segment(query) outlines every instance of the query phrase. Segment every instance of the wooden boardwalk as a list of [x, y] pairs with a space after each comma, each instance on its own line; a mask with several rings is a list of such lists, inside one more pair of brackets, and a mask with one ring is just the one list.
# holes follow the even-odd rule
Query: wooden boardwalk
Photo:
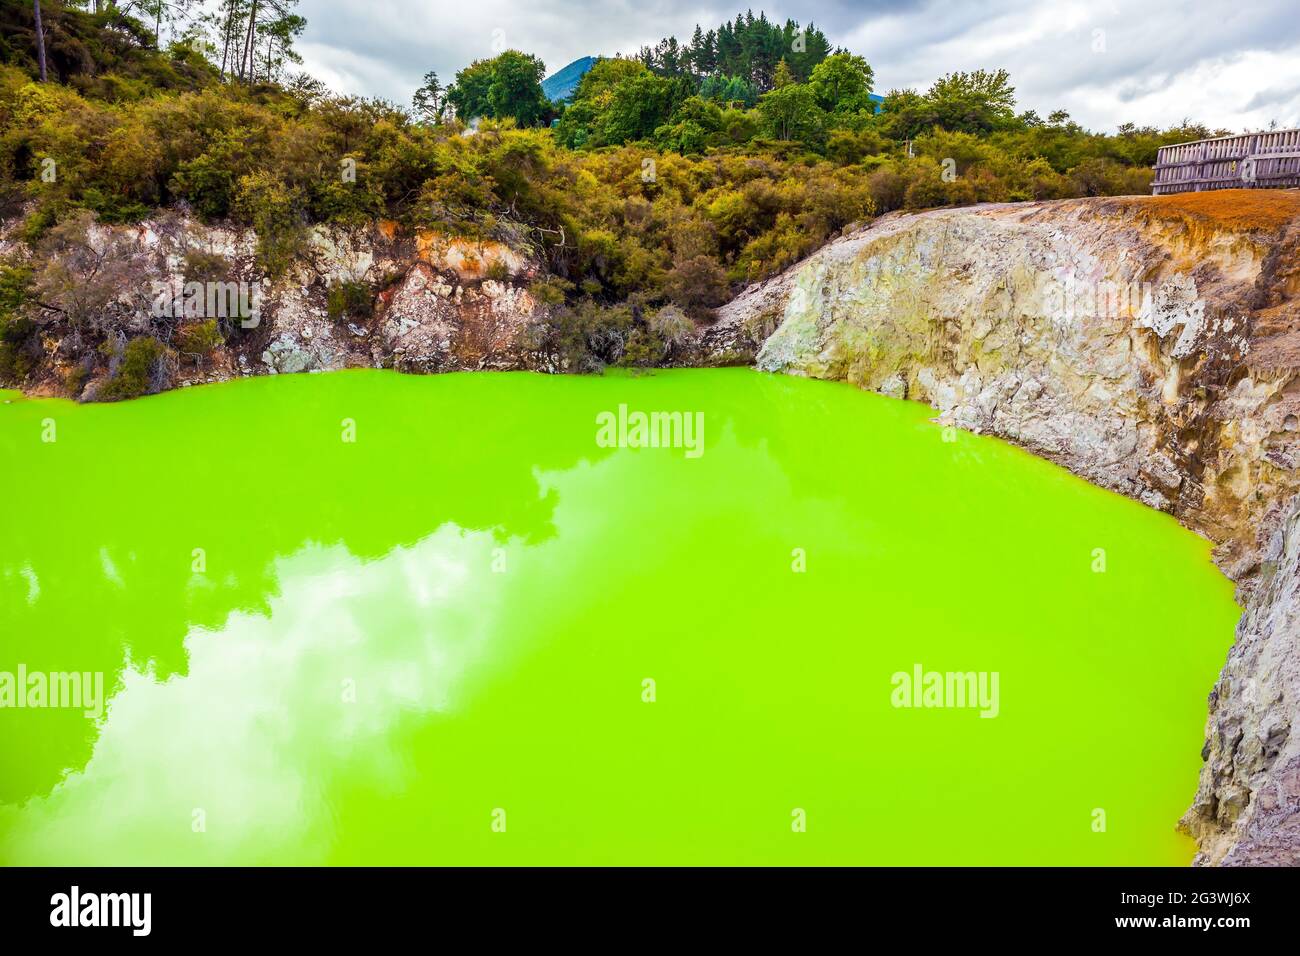
[[1300, 128], [1216, 138], [1162, 147], [1158, 149], [1152, 195], [1232, 188], [1283, 188], [1300, 186]]

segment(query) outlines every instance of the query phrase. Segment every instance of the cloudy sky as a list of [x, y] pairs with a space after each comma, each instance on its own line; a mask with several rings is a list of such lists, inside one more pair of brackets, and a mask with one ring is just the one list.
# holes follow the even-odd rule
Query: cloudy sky
[[[1003, 67], [1010, 70], [1021, 107], [1044, 114], [1061, 107], [1090, 129], [1111, 130], [1121, 122], [1166, 126], [1190, 117], [1213, 128], [1258, 129], [1275, 120], [1282, 126], [1300, 126], [1300, 18], [1296, 0], [1241, 0], [1227, 3], [1204, 0], [987, 0], [961, 3], [936, 0], [786, 0], [752, 6], [774, 19], [816, 23], [834, 44], [863, 55], [874, 68], [878, 93], [897, 87], [924, 87], [949, 70]], [[580, 56], [630, 53], [669, 34], [688, 41], [696, 22], [708, 29], [750, 4], [653, 0], [304, 0], [299, 7], [310, 23], [299, 45], [307, 70], [336, 90], [407, 102], [426, 70], [435, 69], [446, 83], [468, 62], [511, 47], [541, 56], [551, 73]]]

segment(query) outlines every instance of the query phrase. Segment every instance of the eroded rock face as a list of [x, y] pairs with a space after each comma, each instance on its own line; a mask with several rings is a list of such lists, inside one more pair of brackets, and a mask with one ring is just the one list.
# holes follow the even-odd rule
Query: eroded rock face
[[381, 305], [372, 352], [380, 362], [385, 355], [392, 356], [392, 365], [404, 371], [434, 372], [458, 369], [513, 369], [538, 367], [539, 363], [526, 344], [529, 324], [540, 314], [539, 306], [526, 289], [505, 281], [485, 280], [473, 286], [460, 283], [419, 260], [387, 295]]
[[[555, 309], [541, 304], [530, 289], [543, 275], [540, 252], [520, 240], [514, 245], [492, 240], [473, 240], [432, 231], [405, 232], [390, 221], [353, 229], [314, 227], [284, 275], [272, 281], [256, 265], [257, 237], [250, 230], [202, 224], [180, 214], [167, 213], [136, 226], [88, 225], [85, 240], [94, 253], [121, 264], [112, 302], [99, 302], [84, 336], [64, 325], [49, 327], [36, 370], [19, 383], [29, 394], [91, 398], [110, 372], [94, 355], [94, 343], [105, 334], [123, 339], [150, 333], [173, 347], [183, 340], [183, 326], [216, 317], [221, 319], [224, 343], [209, 353], [196, 356], [176, 347], [167, 387], [219, 381], [238, 376], [324, 371], [352, 367], [390, 367], [411, 373], [490, 369], [563, 372], [574, 359], [555, 345]], [[751, 364], [768, 330], [722, 321], [700, 326], [684, 319], [662, 361], [675, 366]], [[255, 316], [207, 310], [185, 313], [184, 299], [195, 279], [191, 259], [207, 258], [207, 268], [246, 299], [256, 299]], [[372, 307], [361, 314], [329, 314], [329, 290], [348, 284], [357, 285]], [[10, 236], [19, 219], [0, 224], [0, 253], [33, 259], [34, 252]], [[175, 308], [158, 315], [159, 287]]]
[[1187, 817], [1201, 837], [1206, 858], [1229, 864], [1295, 865], [1300, 859], [1300, 720], [1296, 705], [1300, 681], [1300, 499], [1293, 500], [1262, 553], [1260, 580], [1237, 629], [1236, 641], [1213, 693], [1206, 751], [1207, 763], [1196, 800]]
[[[207, 356], [181, 356], [171, 383], [183, 386], [244, 375], [283, 374], [367, 366], [430, 372], [490, 368], [555, 370], [555, 359], [531, 347], [551, 315], [527, 290], [540, 273], [535, 251], [492, 241], [476, 241], [429, 232], [404, 234], [391, 222], [358, 229], [314, 228], [286, 274], [272, 282], [262, 276], [256, 264], [257, 238], [251, 231], [204, 225], [173, 213], [137, 226], [90, 226], [86, 243], [126, 264], [119, 299], [100, 311], [123, 335], [154, 334], [171, 343], [189, 318], [183, 311], [188, 259], [200, 254], [217, 263], [221, 282], [237, 286], [244, 301], [256, 301], [255, 316], [218, 313], [227, 331], [227, 342]], [[65, 394], [69, 371], [85, 356], [62, 346], [76, 336], [51, 334], [42, 365], [23, 386], [33, 394]], [[329, 315], [328, 290], [343, 283], [359, 283], [374, 305], [368, 315]], [[158, 317], [158, 289], [167, 289], [176, 309]], [[22, 250], [0, 231], [0, 244], [8, 253]], [[210, 308], [193, 318], [213, 318]]]
[[1201, 843], [1200, 863], [1300, 863], [1300, 727], [1300, 519], [1300, 429], [1300, 309], [1299, 305], [1300, 194], [1256, 191], [1236, 203], [1229, 193], [1002, 205], [891, 216], [840, 240], [723, 308], [721, 322], [753, 328], [776, 327], [757, 357], [760, 369], [849, 381], [886, 394], [929, 402], [943, 422], [1009, 439], [1096, 482], [1170, 513], [1216, 542], [1216, 561], [1235, 582], [1245, 611], [1231, 656], [1212, 695], [1201, 784], [1183, 824]]
[[[393, 224], [381, 224], [374, 229], [355, 232], [315, 230], [308, 252], [295, 268], [293, 277], [269, 292], [270, 336], [259, 358], [269, 371], [287, 373], [361, 366], [392, 367], [413, 373], [485, 369], [547, 369], [552, 360], [529, 347], [531, 327], [545, 323], [548, 313], [526, 289], [539, 272], [537, 263], [528, 253], [491, 240], [478, 242], [426, 232], [403, 238]], [[324, 294], [332, 284], [358, 282], [379, 290], [371, 316], [332, 318], [326, 312]]]

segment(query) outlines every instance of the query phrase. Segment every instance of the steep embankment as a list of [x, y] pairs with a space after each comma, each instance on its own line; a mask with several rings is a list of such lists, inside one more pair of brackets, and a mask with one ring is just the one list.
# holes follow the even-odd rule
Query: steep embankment
[[946, 423], [1010, 439], [1096, 482], [1164, 510], [1215, 541], [1219, 566], [1237, 583], [1244, 614], [1228, 661], [1212, 693], [1200, 787], [1182, 823], [1201, 843], [1200, 863], [1300, 863], [1300, 652], [1300, 376], [1300, 192], [1233, 191], [1209, 194], [1001, 205], [890, 216], [839, 240], [723, 308], [723, 325], [773, 332], [757, 357], [760, 369], [849, 381], [880, 392], [929, 402]]
[[[118, 396], [106, 387], [121, 364], [124, 345], [134, 337], [153, 337], [165, 345], [150, 374], [148, 392], [242, 376], [374, 366], [416, 372], [500, 369], [583, 371], [598, 359], [617, 360], [627, 342], [621, 331], [609, 342], [575, 327], [570, 317], [556, 322], [558, 292], [548, 285], [536, 249], [503, 226], [504, 241], [462, 238], [435, 231], [407, 231], [388, 221], [354, 228], [315, 227], [306, 231], [283, 273], [271, 280], [258, 262], [258, 238], [251, 230], [207, 225], [177, 213], [163, 213], [136, 226], [105, 226], [84, 217], [64, 224], [34, 247], [18, 239], [22, 218], [0, 225], [0, 255], [6, 264], [26, 266], [36, 277], [25, 313], [35, 319], [24, 339], [8, 336], [3, 341], [20, 360], [0, 366], [0, 380], [35, 394], [92, 400]], [[680, 322], [654, 339], [663, 352], [644, 356], [654, 364], [747, 364], [761, 344], [723, 323], [700, 328], [679, 313]], [[196, 341], [193, 332], [210, 319], [219, 321], [220, 334]]]
[[[112, 367], [94, 342], [155, 334], [173, 346], [171, 367], [154, 389], [253, 375], [371, 366], [426, 371], [505, 367], [552, 369], [556, 359], [531, 343], [525, 332], [548, 313], [528, 290], [539, 270], [527, 251], [501, 242], [478, 242], [429, 233], [404, 233], [388, 222], [354, 230], [314, 228], [284, 275], [272, 282], [256, 263], [257, 238], [251, 231], [203, 225], [181, 215], [164, 215], [136, 226], [89, 225], [51, 252], [31, 249], [13, 239], [0, 242], [0, 253], [41, 270], [55, 257], [61, 272], [47, 281], [58, 298], [44, 313], [40, 346], [33, 351], [34, 367], [21, 383], [28, 392], [92, 399]], [[178, 334], [187, 324], [220, 317], [224, 335], [201, 355], [185, 353]], [[354, 286], [362, 292], [355, 302], [330, 310], [330, 292]], [[73, 308], [88, 302], [78, 322]]]

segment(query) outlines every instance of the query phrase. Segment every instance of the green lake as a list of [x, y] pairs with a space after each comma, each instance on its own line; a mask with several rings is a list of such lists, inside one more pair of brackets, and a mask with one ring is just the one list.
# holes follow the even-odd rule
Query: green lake
[[[0, 675], [103, 673], [104, 713], [39, 705], [14, 675], [0, 717], [0, 864], [1187, 864], [1195, 848], [1173, 828], [1195, 792], [1207, 701], [1240, 613], [1204, 542], [1166, 517], [1001, 442], [937, 427], [928, 408], [832, 384], [729, 368], [580, 377], [482, 373], [419, 377], [367, 370], [246, 380], [92, 407], [0, 393], [0, 457], [6, 484], [0, 531]], [[702, 415], [702, 455], [683, 448], [603, 447], [596, 421], [620, 408]], [[941, 706], [899, 706], [898, 677], [929, 672], [979, 675], [996, 697], [979, 707], [944, 696]]]

